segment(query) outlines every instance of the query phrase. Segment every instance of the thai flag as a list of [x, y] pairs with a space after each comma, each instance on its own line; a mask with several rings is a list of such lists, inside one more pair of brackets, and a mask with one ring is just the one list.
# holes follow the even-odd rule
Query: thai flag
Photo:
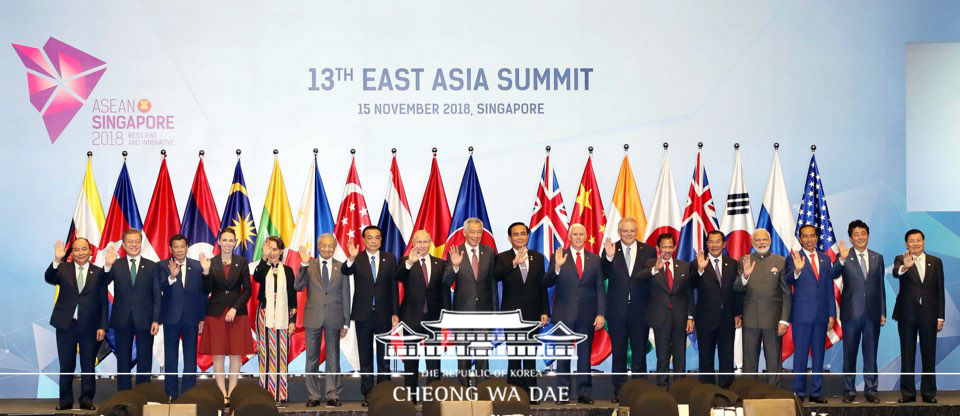
[[382, 231], [383, 236], [381, 249], [394, 255], [398, 261], [405, 253], [407, 244], [410, 240], [413, 232], [413, 221], [397, 162], [394, 154], [390, 170], [390, 181], [377, 225]]

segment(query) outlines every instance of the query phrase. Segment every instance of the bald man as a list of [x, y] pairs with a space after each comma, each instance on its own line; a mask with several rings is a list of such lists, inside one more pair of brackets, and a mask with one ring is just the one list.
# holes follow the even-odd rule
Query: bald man
[[[427, 334], [421, 322], [439, 320], [441, 309], [448, 307], [449, 299], [442, 280], [445, 264], [444, 260], [430, 254], [432, 242], [430, 234], [424, 230], [417, 230], [412, 237], [413, 246], [408, 256], [403, 256], [398, 272], [398, 281], [403, 284], [404, 296], [399, 308], [399, 319], [413, 331], [423, 334]], [[403, 360], [404, 372], [412, 374], [404, 376], [404, 385], [409, 388], [416, 388], [419, 383], [419, 359]], [[440, 377], [440, 360], [424, 360], [426, 364], [428, 382]]]

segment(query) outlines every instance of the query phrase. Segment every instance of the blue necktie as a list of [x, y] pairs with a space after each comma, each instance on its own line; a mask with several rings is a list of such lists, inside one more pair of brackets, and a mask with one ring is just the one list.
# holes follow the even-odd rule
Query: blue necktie
[[[374, 284], [376, 284], [377, 276], [376, 257], [371, 255], [370, 260], [370, 265]], [[372, 298], [372, 306], [375, 307], [376, 302], [375, 295]]]
[[325, 260], [323, 261], [322, 262], [321, 271], [321, 275], [324, 288], [327, 288], [329, 285], [329, 273], [327, 267], [327, 261]]

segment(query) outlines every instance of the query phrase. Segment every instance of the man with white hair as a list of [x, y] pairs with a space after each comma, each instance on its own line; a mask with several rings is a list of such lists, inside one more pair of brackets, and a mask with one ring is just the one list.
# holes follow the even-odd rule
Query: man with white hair
[[762, 341], [767, 372], [773, 374], [768, 381], [772, 384], [779, 384], [781, 367], [781, 338], [786, 332], [789, 325], [791, 301], [786, 284], [782, 277], [785, 261], [784, 257], [770, 253], [771, 237], [767, 230], [760, 228], [753, 233], [752, 241], [754, 252], [741, 258], [739, 272], [740, 278], [734, 281], [734, 289], [739, 292], [744, 292], [742, 324], [743, 352], [743, 373], [757, 373], [759, 366], [759, 355]]

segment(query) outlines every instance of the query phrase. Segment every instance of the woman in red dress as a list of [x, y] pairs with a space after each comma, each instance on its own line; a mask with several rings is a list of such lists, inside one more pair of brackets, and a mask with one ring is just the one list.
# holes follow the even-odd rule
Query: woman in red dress
[[[241, 356], [256, 352], [250, 331], [251, 327], [247, 315], [247, 303], [251, 295], [251, 287], [249, 269], [245, 258], [232, 254], [237, 242], [235, 231], [230, 227], [226, 227], [220, 233], [218, 240], [221, 254], [209, 260], [203, 253], [200, 257], [206, 291], [210, 294], [199, 349], [199, 353], [212, 355], [216, 383], [224, 396], [225, 402], [229, 402], [230, 394], [236, 386], [242, 363]], [[224, 369], [226, 356], [230, 356], [229, 382], [226, 387]]]

